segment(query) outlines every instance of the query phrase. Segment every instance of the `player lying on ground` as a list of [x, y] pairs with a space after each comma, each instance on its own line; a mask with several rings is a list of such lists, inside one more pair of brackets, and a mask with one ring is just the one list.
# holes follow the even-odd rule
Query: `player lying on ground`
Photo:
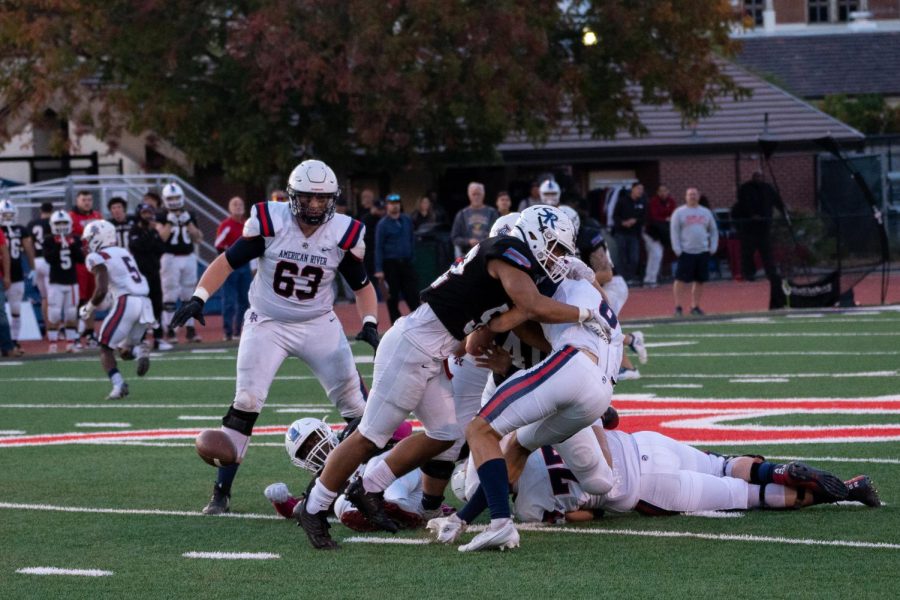
[[94, 295], [79, 309], [79, 316], [84, 321], [90, 320], [95, 310], [105, 302], [108, 293], [112, 293], [112, 301], [107, 315], [101, 327], [99, 340], [101, 365], [114, 386], [107, 399], [120, 399], [128, 395], [128, 386], [117, 367], [114, 351], [117, 347], [123, 360], [137, 359], [137, 376], [144, 376], [150, 368], [150, 347], [142, 343], [145, 334], [155, 321], [146, 278], [139, 271], [135, 260], [128, 250], [118, 246], [115, 227], [106, 220], [91, 221], [84, 229], [83, 239], [90, 251], [84, 262], [95, 279]]
[[[853, 501], [872, 507], [880, 506], [879, 495], [871, 479], [863, 474], [843, 482], [831, 473], [797, 462], [777, 464], [755, 455], [727, 456], [704, 452], [655, 432], [637, 432], [633, 434], [603, 429], [598, 422], [590, 428], [611, 460], [616, 483], [610, 493], [599, 495], [588, 493], [559, 454], [551, 447], [543, 447], [529, 457], [522, 475], [513, 487], [516, 519], [525, 522], [587, 521], [599, 517], [606, 511], [622, 513], [632, 511], [651, 516], [701, 511], [761, 509], [797, 509], [816, 504]], [[468, 464], [465, 476], [466, 497], [477, 489], [477, 475]]]

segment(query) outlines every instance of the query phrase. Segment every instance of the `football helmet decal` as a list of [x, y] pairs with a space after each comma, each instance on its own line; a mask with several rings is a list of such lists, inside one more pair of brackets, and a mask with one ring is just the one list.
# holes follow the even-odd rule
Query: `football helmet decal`
[[520, 216], [520, 213], [516, 212], [512, 212], [500, 217], [495, 221], [490, 230], [489, 237], [495, 237], [499, 235], [511, 235], [516, 223]]
[[574, 228], [569, 218], [558, 208], [545, 205], [535, 205], [524, 210], [516, 224], [522, 238], [528, 245], [533, 255], [551, 280], [556, 283], [564, 279], [568, 271], [568, 265], [562, 257], [575, 254], [575, 237]]

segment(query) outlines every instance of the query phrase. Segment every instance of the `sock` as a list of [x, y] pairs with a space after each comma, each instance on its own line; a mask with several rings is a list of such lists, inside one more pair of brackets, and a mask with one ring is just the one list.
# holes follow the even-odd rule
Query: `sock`
[[441, 505], [445, 497], [441, 495], [434, 495], [423, 493], [422, 501], [421, 503], [424, 510], [435, 510], [441, 507]]
[[48, 341], [51, 343], [55, 343], [58, 341], [59, 335], [59, 331], [54, 329], [55, 330], [48, 330], [47, 333]]
[[113, 367], [109, 372], [108, 370], [108, 375], [112, 383], [115, 387], [119, 387], [124, 383], [124, 379], [116, 367]]
[[193, 328], [195, 324], [195, 319], [193, 318], [189, 318], [186, 322], [186, 327]]
[[10, 321], [10, 329], [11, 337], [14, 343], [18, 346], [18, 341], [20, 333], [21, 327], [21, 318], [19, 314], [12, 314]]
[[163, 321], [165, 325], [166, 329], [170, 328], [170, 324], [174, 315], [174, 310], [163, 310]]
[[218, 468], [217, 473], [216, 487], [223, 491], [226, 494], [230, 496], [232, 484], [239, 466], [239, 462], [228, 466]]
[[373, 467], [370, 463], [367, 467], [363, 476], [363, 487], [366, 492], [373, 493], [382, 492], [390, 486], [397, 478], [390, 468], [384, 460], [379, 460]]
[[486, 499], [492, 520], [497, 519], [510, 518], [508, 473], [505, 461], [502, 457], [485, 461], [477, 470]]
[[751, 466], [750, 477], [750, 483], [759, 484], [777, 483], [783, 485], [785, 482], [784, 471], [786, 465], [773, 463], [767, 461], [760, 463], [756, 463]]
[[77, 327], [77, 331], [79, 335], [79, 337], [85, 333], [87, 325], [85, 321], [79, 318], [78, 320]]
[[476, 491], [466, 505], [456, 513], [459, 518], [466, 523], [470, 523], [487, 508], [488, 504], [482, 485], [479, 485]]
[[320, 479], [316, 479], [315, 483], [306, 501], [306, 510], [311, 514], [316, 514], [323, 511], [327, 511], [336, 498], [338, 494], [329, 490], [322, 484]]

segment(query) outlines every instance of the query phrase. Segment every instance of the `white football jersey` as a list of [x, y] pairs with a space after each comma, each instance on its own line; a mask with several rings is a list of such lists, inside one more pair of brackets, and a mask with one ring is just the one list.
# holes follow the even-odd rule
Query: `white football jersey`
[[623, 337], [616, 313], [608, 306], [597, 289], [589, 281], [565, 279], [561, 282], [553, 295], [553, 299], [563, 303], [585, 308], [598, 308], [602, 317], [606, 320], [613, 333], [610, 342], [581, 324], [577, 323], [542, 324], [544, 336], [551, 345], [554, 352], [566, 345], [587, 350], [599, 358], [599, 366], [607, 376], [614, 379], [618, 373], [621, 362], [623, 349], [622, 345]]
[[345, 215], [337, 214], [321, 226], [307, 239], [290, 210], [289, 202], [268, 202], [254, 205], [244, 226], [243, 237], [262, 236], [265, 242], [265, 252], [259, 259], [257, 272], [252, 282], [249, 293], [251, 309], [261, 315], [283, 322], [303, 322], [323, 315], [333, 310], [334, 294], [332, 285], [339, 265], [349, 252], [353, 260], [363, 261], [365, 252], [364, 234], [366, 229], [362, 223]]
[[607, 443], [613, 463], [613, 488], [605, 495], [589, 495], [585, 508], [600, 508], [614, 512], [627, 512], [633, 509], [639, 500], [640, 486], [640, 470], [641, 458], [639, 448], [633, 435], [616, 430], [605, 430]]
[[518, 481], [514, 503], [514, 510], [516, 518], [524, 522], [554, 522], [562, 519], [565, 513], [579, 510], [589, 502], [589, 496], [581, 487], [576, 478], [568, 468], [559, 454], [550, 446], [545, 446], [530, 454], [522, 474]]
[[111, 246], [89, 254], [85, 260], [86, 267], [91, 271], [98, 265], [105, 264], [109, 277], [109, 287], [115, 298], [124, 295], [147, 296], [149, 292], [147, 280], [138, 269], [136, 260], [127, 249], [117, 246]]

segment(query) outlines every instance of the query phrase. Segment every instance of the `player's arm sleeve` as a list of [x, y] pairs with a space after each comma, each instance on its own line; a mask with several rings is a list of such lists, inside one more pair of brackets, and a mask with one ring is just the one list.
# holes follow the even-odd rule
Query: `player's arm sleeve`
[[226, 259], [233, 271], [247, 264], [253, 259], [261, 257], [265, 251], [265, 239], [261, 236], [257, 236], [252, 238], [243, 237], [239, 239], [230, 247], [225, 251]]
[[355, 256], [352, 252], [347, 252], [338, 266], [338, 271], [347, 281], [353, 291], [357, 291], [369, 284], [368, 276], [363, 261]]

